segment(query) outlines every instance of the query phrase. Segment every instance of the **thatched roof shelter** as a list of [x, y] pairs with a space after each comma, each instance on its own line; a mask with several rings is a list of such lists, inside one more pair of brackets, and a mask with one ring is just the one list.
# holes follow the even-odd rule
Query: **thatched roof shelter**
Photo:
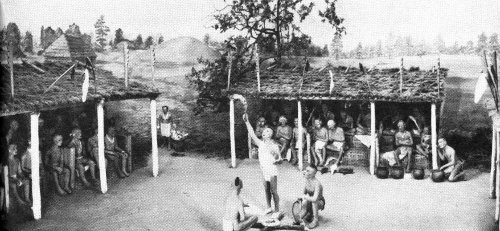
[[[34, 65], [44, 70], [45, 73], [38, 72], [31, 66], [24, 64], [14, 64], [14, 80], [15, 98], [10, 100], [10, 87], [8, 82], [8, 78], [3, 78], [1, 87], [0, 116], [5, 116], [37, 111], [44, 111], [67, 107], [82, 103], [82, 90], [83, 78], [81, 70], [77, 70], [74, 80], [71, 80], [69, 73], [57, 82], [54, 87], [44, 94], [44, 92], [59, 76], [72, 66], [72, 63], [49, 63], [44, 64], [36, 63]], [[125, 88], [123, 81], [118, 81], [118, 78], [114, 77], [110, 71], [96, 69], [96, 74], [97, 82], [91, 80], [86, 102], [90, 104], [94, 104], [102, 99], [108, 100], [123, 100], [137, 98], [155, 98], [161, 93], [142, 84], [134, 82], [130, 83], [128, 89]], [[9, 76], [9, 67], [2, 65], [2, 71], [3, 76]]]
[[[256, 73], [252, 73], [241, 81], [232, 85], [230, 89], [230, 93], [234, 93], [248, 95], [254, 95], [264, 99], [280, 99], [293, 100], [297, 99], [312, 100], [368, 101], [403, 102], [441, 102], [444, 98], [444, 81], [447, 75], [447, 69], [443, 68], [440, 69], [440, 81], [438, 86], [437, 75], [437, 71], [422, 71], [417, 68], [412, 68], [409, 70], [404, 70], [402, 94], [399, 89], [400, 79], [399, 68], [389, 69], [376, 69], [371, 71], [363, 72], [356, 68], [338, 67], [329, 67], [310, 70], [303, 73], [302, 68], [286, 69], [281, 68], [261, 71], [260, 76], [260, 82], [261, 88], [258, 92]], [[330, 92], [330, 76], [329, 71], [332, 71], [333, 77], [333, 86], [331, 94]]]
[[53, 61], [57, 61], [78, 60], [84, 62], [86, 57], [90, 57], [92, 61], [95, 61], [96, 54], [92, 48], [91, 44], [82, 36], [78, 36], [70, 35], [64, 34], [66, 35], [62, 35], [56, 40], [45, 50], [43, 54], [47, 60]]

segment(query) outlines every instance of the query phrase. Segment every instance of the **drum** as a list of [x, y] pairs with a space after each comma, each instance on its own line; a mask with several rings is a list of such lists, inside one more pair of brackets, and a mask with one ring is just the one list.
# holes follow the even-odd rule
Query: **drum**
[[433, 182], [440, 182], [444, 181], [445, 177], [445, 175], [443, 171], [441, 170], [433, 170], [432, 173], [431, 178]]
[[381, 179], [385, 179], [388, 178], [389, 174], [389, 169], [386, 167], [378, 166], [375, 172], [375, 173], [377, 177], [377, 178]]
[[402, 179], [404, 176], [404, 168], [399, 166], [394, 166], [396, 167], [392, 167], [391, 172], [391, 174], [390, 174], [393, 179]]
[[418, 169], [414, 169], [412, 173], [414, 179], [420, 180], [424, 178], [425, 174], [424, 170], [420, 168], [416, 168]]

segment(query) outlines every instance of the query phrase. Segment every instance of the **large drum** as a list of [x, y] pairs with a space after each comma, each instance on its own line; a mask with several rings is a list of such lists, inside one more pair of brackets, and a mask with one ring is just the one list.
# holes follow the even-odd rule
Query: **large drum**
[[445, 178], [445, 175], [443, 171], [441, 170], [433, 170], [432, 173], [431, 177], [432, 181], [437, 182], [443, 182]]

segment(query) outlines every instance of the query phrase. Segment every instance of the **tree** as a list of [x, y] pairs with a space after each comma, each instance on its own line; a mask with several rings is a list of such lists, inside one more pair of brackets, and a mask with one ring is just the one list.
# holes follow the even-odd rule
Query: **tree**
[[382, 42], [383, 41], [379, 40], [378, 39], [375, 51], [375, 55], [378, 57], [381, 57], [383, 54]]
[[[221, 32], [226, 32], [232, 30], [243, 31], [246, 39], [250, 40], [247, 50], [262, 39], [272, 37], [276, 42], [276, 50], [275, 54], [278, 61], [281, 59], [283, 49], [282, 45], [284, 40], [288, 35], [290, 30], [297, 33], [301, 33], [299, 23], [306, 19], [310, 14], [314, 6], [313, 2], [304, 3], [307, 0], [234, 0], [227, 4], [224, 8], [213, 15], [216, 21], [213, 28]], [[327, 21], [335, 29], [336, 33], [341, 34], [346, 29], [342, 26], [343, 18], [338, 17], [335, 6], [336, 0], [325, 0], [327, 7], [324, 11], [318, 11], [323, 22]]]
[[134, 45], [135, 49], [141, 49], [143, 45], [143, 40], [141, 34], [139, 34], [134, 42]]
[[363, 47], [360, 41], [358, 44], [358, 45], [355, 50], [355, 56], [357, 59], [361, 59], [364, 58], [363, 49]]
[[405, 39], [405, 52], [407, 56], [412, 56], [414, 53], [414, 47], [413, 40], [411, 36], [406, 36]]
[[20, 31], [18, 27], [15, 23], [11, 22], [7, 25], [5, 39], [7, 47], [11, 50], [14, 57], [25, 57], [24, 53], [22, 51], [20, 46], [21, 44], [21, 36]]
[[144, 41], [144, 46], [147, 50], [148, 49], [152, 46], [154, 41], [152, 36], [148, 36], [145, 42]]
[[160, 44], [164, 42], [164, 38], [163, 35], [159, 35], [161, 36], [158, 38], [158, 44]]
[[484, 50], [488, 48], [487, 37], [485, 33], [483, 32], [478, 36], [478, 40], [476, 50], [477, 53], [482, 53], [483, 51]]
[[321, 52], [322, 57], [327, 57], [329, 56], [329, 52], [328, 45], [325, 44]]
[[490, 36], [488, 46], [491, 51], [500, 51], [500, 45], [498, 39], [498, 34], [496, 33], [494, 33]]
[[106, 26], [104, 18], [104, 15], [101, 15], [95, 24], [94, 24], [96, 36], [96, 42], [99, 50], [103, 50], [106, 45], [107, 40], [107, 36], [110, 30], [108, 26]]
[[207, 34], [205, 34], [203, 38], [203, 42], [205, 45], [209, 45], [210, 44], [210, 40], [211, 40], [210, 36], [207, 32]]
[[342, 40], [340, 35], [336, 34], [333, 39], [331, 44], [332, 54], [335, 58], [337, 60], [339, 59], [343, 49], [343, 45]]
[[123, 37], [123, 32], [121, 28], [119, 28], [115, 31], [115, 35], [114, 42], [115, 46], [119, 43], [125, 40], [124, 35]]
[[475, 51], [475, 49], [473, 41], [469, 40], [470, 41], [467, 41], [464, 52], [467, 54], [473, 54]]
[[25, 35], [23, 40], [24, 52], [29, 53], [33, 53], [33, 36], [30, 31], [26, 31]]
[[81, 36], [81, 34], [79, 26], [74, 23], [71, 25], [69, 25], [69, 26], [65, 33], [70, 35]]
[[446, 45], [444, 41], [441, 36], [442, 35], [438, 35], [436, 38], [435, 42], [434, 43], [434, 47], [436, 52], [443, 53], [446, 51]]
[[395, 36], [391, 33], [389, 33], [386, 39], [386, 45], [385, 43], [386, 49], [386, 50], [388, 58], [392, 58], [392, 57], [394, 54]]

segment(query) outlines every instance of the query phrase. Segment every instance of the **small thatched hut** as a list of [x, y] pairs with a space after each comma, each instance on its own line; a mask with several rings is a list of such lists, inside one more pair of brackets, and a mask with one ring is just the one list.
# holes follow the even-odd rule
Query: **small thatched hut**
[[83, 36], [79, 36], [64, 34], [54, 41], [43, 53], [44, 57], [49, 61], [73, 61], [77, 60], [85, 63], [85, 58], [89, 57], [94, 64], [97, 56], [93, 49], [89, 41]]
[[[328, 66], [323, 68], [306, 71], [303, 67], [287, 68], [280, 68], [276, 67], [250, 74], [238, 82], [231, 85], [228, 94], [241, 94], [241, 95], [263, 101], [267, 104], [277, 101], [284, 103], [288, 101], [297, 101], [297, 116], [300, 124], [304, 124], [302, 118], [303, 110], [301, 105], [305, 102], [339, 102], [343, 104], [358, 103], [369, 103], [370, 107], [369, 113], [371, 117], [370, 135], [363, 137], [370, 145], [369, 162], [372, 175], [379, 161], [378, 140], [379, 135], [376, 126], [377, 122], [381, 122], [381, 118], [374, 118], [381, 114], [375, 112], [375, 105], [385, 106], [393, 104], [395, 108], [408, 104], [418, 105], [427, 109], [428, 105], [431, 119], [433, 168], [437, 168], [437, 116], [436, 105], [441, 106], [444, 100], [444, 79], [447, 74], [447, 69], [441, 68], [437, 70], [423, 71], [418, 68], [404, 69], [395, 68], [391, 69], [376, 69], [367, 71], [354, 68]], [[230, 112], [234, 113], [234, 100], [230, 98]], [[302, 149], [299, 148], [299, 168], [302, 169], [301, 153]], [[231, 115], [232, 120], [234, 124], [234, 115]]]

